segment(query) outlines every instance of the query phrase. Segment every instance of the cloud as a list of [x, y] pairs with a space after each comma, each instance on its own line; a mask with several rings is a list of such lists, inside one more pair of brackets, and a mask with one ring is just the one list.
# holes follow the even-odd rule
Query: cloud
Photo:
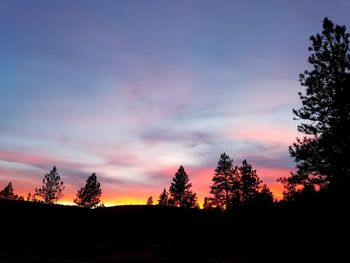
[[[285, 112], [293, 101], [289, 96], [294, 90], [283, 93], [279, 92], [281, 86], [291, 87], [291, 81], [287, 79], [272, 81], [268, 78], [257, 78], [256, 74], [249, 78], [237, 70], [237, 65], [230, 65], [218, 69], [200, 66], [195, 63], [169, 63], [161, 57], [154, 57], [150, 62], [148, 55], [141, 50], [128, 49], [128, 40], [117, 45], [124, 45], [125, 51], [122, 57], [108, 51], [109, 55], [55, 48], [45, 51], [51, 58], [51, 68], [43, 71], [50, 73], [36, 84], [46, 83], [47, 89], [41, 90], [40, 85], [36, 85], [37, 89], [31, 96], [33, 100], [29, 102], [24, 111], [18, 112], [21, 122], [8, 121], [6, 125], [7, 129], [0, 132], [6, 136], [5, 143], [1, 143], [0, 148], [14, 151], [4, 150], [0, 155], [5, 161], [13, 163], [12, 167], [1, 165], [12, 176], [14, 171], [25, 176], [25, 167], [33, 167], [41, 175], [35, 177], [35, 181], [56, 164], [67, 185], [67, 190], [70, 194], [83, 184], [85, 180], [92, 172], [96, 172], [104, 186], [106, 197], [113, 198], [114, 193], [124, 195], [119, 199], [146, 198], [148, 194], [154, 194], [169, 186], [171, 180], [180, 165], [184, 165], [191, 175], [194, 187], [201, 199], [208, 193], [212, 175], [221, 152], [230, 153], [235, 161], [246, 158], [258, 166], [274, 169], [287, 167], [290, 163], [286, 157], [286, 147], [292, 135], [290, 123], [283, 123]], [[41, 64], [36, 66], [37, 73], [43, 70]], [[59, 69], [57, 75], [49, 72], [55, 68]], [[67, 77], [62, 79], [62, 71]], [[88, 77], [77, 78], [83, 74]], [[76, 69], [76, 65], [84, 66]], [[114, 56], [120, 61], [114, 61]]]
[[260, 166], [272, 169], [293, 169], [294, 165], [293, 159], [291, 158], [287, 152], [285, 154], [281, 154], [277, 156], [262, 155], [249, 155], [245, 158], [248, 160], [252, 160], [250, 161], [253, 162], [258, 166]]
[[[29, 154], [24, 152], [14, 151], [0, 150], [0, 160], [27, 165], [41, 169], [44, 169], [49, 165], [47, 164], [52, 163], [53, 159], [46, 155], [45, 156], [41, 155], [33, 154]], [[68, 165], [72, 165], [74, 163], [67, 162], [66, 164]]]
[[194, 131], [183, 129], [184, 130], [158, 129], [152, 129], [142, 132], [140, 136], [143, 142], [153, 144], [161, 143], [166, 142], [174, 142], [190, 146], [194, 146], [202, 144], [212, 144], [214, 140], [212, 133], [200, 131]]

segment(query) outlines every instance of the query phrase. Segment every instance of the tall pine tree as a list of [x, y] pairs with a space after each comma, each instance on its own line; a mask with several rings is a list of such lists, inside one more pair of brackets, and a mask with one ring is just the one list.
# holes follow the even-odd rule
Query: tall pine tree
[[237, 167], [233, 167], [233, 161], [226, 153], [222, 153], [220, 157], [215, 173], [212, 179], [213, 184], [210, 188], [210, 192], [213, 196], [211, 199], [211, 204], [222, 209], [228, 208], [232, 205], [232, 201], [234, 197], [238, 198], [239, 176], [238, 175]]
[[254, 202], [258, 195], [261, 189], [261, 185], [262, 181], [259, 178], [256, 172], [256, 170], [252, 169], [252, 166], [245, 160], [243, 160], [242, 165], [238, 168], [240, 175], [240, 187], [241, 191], [240, 196], [240, 201], [243, 205], [248, 204], [254, 203]]
[[57, 202], [59, 199], [63, 197], [63, 190], [65, 189], [63, 181], [61, 179], [55, 166], [54, 166], [50, 173], [46, 174], [43, 179], [42, 182], [43, 186], [38, 189], [35, 189], [35, 196], [38, 197], [42, 198], [45, 203], [50, 204]]
[[76, 199], [74, 199], [74, 204], [75, 202], [78, 206], [88, 208], [92, 208], [97, 207], [100, 202], [100, 198], [102, 194], [102, 190], [101, 189], [100, 184], [97, 180], [97, 176], [94, 172], [92, 175], [87, 178], [85, 186], [78, 190]]
[[196, 193], [192, 191], [192, 185], [189, 181], [188, 175], [186, 173], [183, 166], [180, 166], [180, 167], [173, 178], [173, 182], [172, 182], [169, 190], [170, 194], [170, 198], [169, 203], [174, 206], [193, 208], [198, 206]]
[[297, 120], [301, 120], [297, 130], [305, 135], [302, 139], [298, 139], [289, 149], [291, 155], [297, 163], [295, 172], [290, 177], [280, 178], [286, 189], [285, 196], [291, 195], [297, 191], [297, 186], [303, 186], [314, 185], [329, 190], [335, 195], [346, 191], [350, 185], [350, 164], [348, 156], [350, 156], [350, 64], [349, 36], [345, 26], [334, 25], [329, 19], [325, 18], [323, 22], [323, 32], [310, 37], [312, 44], [309, 48], [310, 54], [308, 61], [312, 66], [312, 70], [300, 74], [300, 84], [307, 88], [305, 93], [298, 92], [302, 103], [302, 108], [293, 110]]

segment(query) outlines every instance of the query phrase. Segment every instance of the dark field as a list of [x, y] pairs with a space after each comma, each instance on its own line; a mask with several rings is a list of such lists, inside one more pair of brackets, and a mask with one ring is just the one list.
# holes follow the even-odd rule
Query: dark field
[[267, 208], [255, 208], [236, 210], [229, 213], [169, 207], [149, 206], [122, 206], [90, 210], [74, 207], [55, 205], [47, 205], [29, 202], [1, 201], [0, 206], [1, 215], [0, 262], [200, 262], [345, 262], [341, 257], [349, 258], [349, 217], [343, 209], [328, 205], [309, 204], [301, 206], [286, 206], [282, 204]]

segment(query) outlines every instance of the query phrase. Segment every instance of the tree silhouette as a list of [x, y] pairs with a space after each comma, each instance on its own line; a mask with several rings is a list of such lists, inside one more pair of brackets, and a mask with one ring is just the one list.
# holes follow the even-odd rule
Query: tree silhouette
[[240, 186], [241, 190], [240, 197], [240, 202], [244, 204], [246, 204], [253, 203], [255, 198], [256, 198], [261, 188], [261, 184], [262, 182], [259, 178], [256, 172], [256, 170], [253, 170], [251, 165], [245, 160], [243, 160], [242, 165], [238, 168], [240, 175]]
[[318, 191], [316, 191], [315, 186], [311, 184], [307, 185], [306, 185], [301, 189], [290, 194], [284, 196], [284, 200], [289, 202], [291, 201], [296, 202], [301, 204], [305, 204], [311, 201], [311, 202], [316, 200], [319, 196], [320, 192]]
[[9, 183], [4, 189], [0, 191], [0, 199], [11, 200], [24, 200], [23, 197], [16, 195], [13, 191], [12, 182], [9, 182]]
[[265, 204], [273, 202], [273, 196], [267, 185], [263, 185], [256, 172], [246, 160], [243, 160], [241, 167], [233, 166], [233, 160], [227, 155], [224, 152], [220, 157], [217, 168], [215, 169], [215, 173], [212, 179], [213, 181], [210, 192], [213, 196], [212, 198], [203, 200], [205, 201], [204, 206], [212, 206], [221, 209], [228, 209], [237, 206], [255, 205], [259, 203], [263, 203]]
[[306, 135], [302, 139], [298, 139], [289, 149], [290, 154], [296, 162], [297, 171], [290, 176], [278, 179], [284, 184], [286, 190], [285, 195], [291, 195], [297, 191], [297, 186], [315, 185], [322, 189], [330, 190], [335, 194], [343, 192], [350, 187], [350, 163], [348, 157], [350, 153], [350, 68], [349, 36], [345, 26], [334, 25], [329, 19], [325, 18], [323, 22], [323, 30], [321, 34], [317, 34], [310, 37], [312, 44], [308, 50], [312, 52], [307, 61], [314, 67], [311, 71], [306, 71], [300, 75], [300, 84], [306, 87], [306, 94], [298, 93], [302, 103], [302, 108], [293, 110], [297, 120], [303, 121], [298, 126], [298, 131]]
[[263, 183], [258, 176], [256, 170], [253, 169], [251, 164], [249, 164], [246, 160], [242, 160], [242, 166], [238, 167], [239, 177], [239, 191], [238, 189], [239, 194], [239, 198], [233, 201], [233, 205], [244, 206], [250, 206], [252, 205], [257, 206], [261, 205], [265, 206], [273, 204], [274, 198], [272, 193], [266, 184], [261, 185]]
[[213, 208], [212, 205], [211, 198], [207, 197], [204, 197], [203, 208], [203, 209], [208, 210]]
[[233, 167], [233, 161], [226, 153], [222, 153], [220, 157], [215, 173], [212, 179], [213, 184], [210, 188], [210, 194], [213, 194], [212, 203], [213, 205], [222, 209], [230, 207], [232, 198], [233, 200], [233, 195], [237, 195], [237, 191], [234, 191], [238, 188], [239, 182], [237, 167]]
[[153, 197], [151, 196], [149, 197], [148, 197], [146, 205], [153, 205]]
[[173, 178], [173, 182], [172, 182], [169, 190], [170, 194], [170, 198], [169, 203], [170, 205], [182, 207], [193, 208], [198, 206], [196, 192], [195, 194], [192, 190], [192, 185], [189, 181], [188, 175], [186, 173], [182, 165], [180, 167]]
[[87, 178], [85, 186], [78, 190], [76, 199], [74, 199], [74, 203], [81, 207], [88, 208], [92, 208], [97, 207], [100, 202], [100, 198], [102, 194], [102, 190], [101, 189], [100, 184], [97, 180], [96, 174], [92, 172], [92, 175], [91, 175]]
[[183, 200], [183, 207], [190, 208], [197, 208], [198, 210], [199, 206], [198, 201], [197, 194], [191, 190], [189, 190], [187, 194], [186, 193], [185, 197], [188, 197]]
[[159, 197], [158, 201], [158, 205], [164, 206], [168, 206], [169, 204], [169, 195], [165, 188], [164, 187], [163, 191]]
[[33, 194], [29, 192], [27, 195], [26, 201], [27, 199], [27, 201], [36, 202], [41, 202], [41, 201], [36, 194], [36, 193]]
[[59, 175], [55, 166], [54, 166], [50, 173], [46, 174], [43, 179], [42, 182], [42, 187], [38, 189], [35, 189], [35, 196], [42, 198], [45, 203], [50, 204], [57, 202], [59, 199], [63, 197], [63, 190], [65, 189], [64, 184]]
[[261, 205], [265, 206], [273, 204], [274, 200], [273, 194], [270, 190], [266, 184], [263, 184], [263, 185], [260, 190], [260, 191], [256, 197], [255, 198], [254, 203], [257, 205]]

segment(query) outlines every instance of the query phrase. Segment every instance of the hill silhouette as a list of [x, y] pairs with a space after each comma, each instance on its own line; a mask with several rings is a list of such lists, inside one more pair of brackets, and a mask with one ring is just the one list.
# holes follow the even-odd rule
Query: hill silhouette
[[0, 262], [298, 262], [302, 261], [313, 262], [337, 262], [346, 251], [346, 245], [340, 237], [347, 236], [349, 217], [344, 210], [330, 205], [313, 202], [298, 204], [277, 204], [273, 207], [257, 208], [243, 208], [228, 212], [158, 206], [122, 206], [90, 209], [68, 206], [43, 204], [39, 203], [1, 200], [0, 204], [2, 229], [0, 245]]

